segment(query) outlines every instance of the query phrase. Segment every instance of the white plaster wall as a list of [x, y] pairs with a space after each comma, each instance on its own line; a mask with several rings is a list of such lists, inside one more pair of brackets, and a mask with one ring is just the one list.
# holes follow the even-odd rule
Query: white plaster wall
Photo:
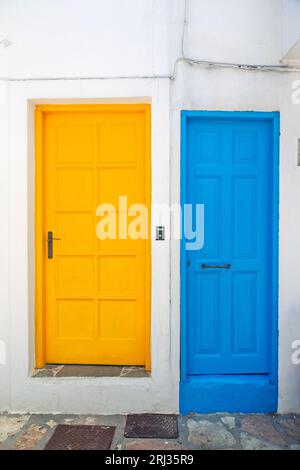
[[0, 81], [0, 210], [1, 218], [0, 241], [0, 407], [8, 408], [10, 403], [10, 350], [9, 346], [10, 340], [10, 321], [8, 277], [9, 267], [8, 249], [9, 237], [8, 225], [9, 223], [8, 197], [9, 190], [8, 167], [9, 162], [8, 158], [9, 152], [9, 134], [7, 118], [8, 114], [8, 97], [7, 92], [8, 86], [6, 82]]
[[[279, 412], [300, 412], [300, 366], [293, 365], [291, 359], [293, 341], [300, 338], [300, 252], [299, 248], [300, 232], [299, 206], [300, 202], [300, 169], [297, 165], [297, 141], [300, 136], [300, 105], [294, 105], [291, 100], [293, 80], [300, 78], [300, 74], [283, 75], [278, 73], [252, 72], [218, 69], [200, 69], [186, 65], [182, 65], [176, 81], [172, 83], [171, 94], [172, 107], [171, 120], [171, 140], [172, 144], [171, 159], [171, 203], [178, 202], [180, 193], [180, 166], [179, 159], [180, 127], [180, 109], [259, 111], [281, 111], [280, 173], [280, 230], [279, 253], [280, 270], [279, 279]], [[178, 241], [172, 241], [171, 250], [172, 254], [171, 269], [172, 277], [171, 288], [173, 328], [177, 332], [179, 328], [179, 294], [180, 276], [179, 263], [180, 247]]]
[[297, 142], [300, 137], [300, 104], [291, 104], [291, 84], [294, 77], [298, 82], [300, 77], [298, 73], [296, 77], [282, 76], [280, 93], [281, 129], [282, 133], [281, 140], [280, 189], [280, 210], [279, 281], [279, 336], [280, 340], [279, 355], [279, 410], [285, 412], [300, 411], [300, 365], [293, 365], [290, 360], [292, 342], [300, 339], [300, 290], [299, 286], [300, 276], [300, 252], [299, 248], [300, 232], [300, 220], [299, 216], [300, 198], [300, 169], [297, 165]]
[[299, 0], [183, 0], [25, 0], [0, 0], [0, 40], [5, 38], [12, 43], [9, 47], [0, 49], [0, 77], [30, 78], [63, 77], [91, 77], [168, 75], [180, 50], [183, 14], [186, 2], [189, 11], [185, 45], [186, 55], [197, 59], [256, 64], [277, 64], [299, 37], [298, 19], [300, 12]]
[[[9, 260], [10, 319], [11, 323], [10, 335], [11, 345], [10, 378], [10, 410], [15, 411], [85, 413], [118, 413], [152, 411], [178, 411], [178, 380], [172, 373], [170, 365], [169, 264], [169, 241], [161, 242], [152, 241], [152, 257], [151, 348], [152, 370], [151, 377], [142, 379], [110, 378], [72, 378], [42, 379], [30, 377], [34, 366], [34, 327], [33, 290], [34, 274], [32, 264], [34, 256], [34, 245], [32, 236], [34, 167], [33, 134], [33, 108], [36, 103], [55, 102], [63, 103], [68, 102], [151, 102], [152, 108], [152, 202], [169, 204], [169, 83], [168, 79], [144, 80], [134, 80], [68, 81], [40, 81], [16, 83], [10, 83], [8, 91], [9, 107], [8, 119], [11, 138], [9, 153], [9, 173], [10, 181], [9, 194], [10, 232], [8, 248]], [[4, 409], [8, 406], [3, 402], [0, 406]], [[168, 218], [161, 223], [168, 225]]]
[[187, 56], [204, 60], [211, 60], [223, 62], [236, 62], [254, 64], [277, 64], [281, 57], [282, 23], [281, 15], [282, 9], [282, 0], [215, 0], [211, 1], [203, 0], [189, 0], [189, 14], [185, 50]]
[[[30, 81], [4, 82], [0, 112], [0, 206], [2, 225], [0, 232], [0, 340], [5, 342], [7, 353], [6, 364], [0, 364], [0, 410], [75, 412], [177, 411], [178, 407], [179, 357], [179, 284], [179, 243], [175, 241], [160, 243], [153, 242], [152, 331], [153, 377], [145, 379], [32, 379], [29, 375], [34, 363], [33, 318], [32, 214], [33, 210], [32, 103], [47, 100], [94, 102], [105, 99], [125, 100], [148, 99], [152, 101], [153, 202], [179, 202], [180, 175], [179, 156], [180, 132], [180, 109], [204, 109], [281, 111], [280, 198], [279, 360], [280, 412], [300, 411], [300, 367], [291, 364], [291, 344], [294, 339], [300, 339], [300, 251], [298, 247], [300, 238], [299, 204], [300, 198], [300, 170], [297, 166], [297, 140], [300, 136], [300, 106], [291, 103], [291, 84], [300, 74], [246, 71], [232, 69], [206, 68], [178, 63], [176, 79], [160, 78], [116, 78], [121, 77], [165, 77], [172, 73], [175, 61], [181, 54], [202, 60], [256, 64], [277, 64], [292, 42], [297, 40], [300, 17], [297, 0], [147, 0], [0, 0], [0, 38], [11, 40], [11, 46], [0, 49], [0, 77], [24, 78]], [[186, 2], [188, 14], [186, 28], [183, 23]], [[78, 77], [91, 77], [91, 80], [77, 80]], [[63, 76], [74, 80], [62, 80]]]
[[[11, 41], [11, 46], [0, 52], [0, 76], [11, 77], [56, 77], [152, 75], [159, 69], [167, 72], [167, 26], [168, 0], [25, 0], [0, 0], [0, 35]], [[159, 47], [159, 55], [153, 52]]]
[[283, 54], [284, 56], [290, 49], [299, 39], [299, 27], [300, 5], [300, 0], [283, 0], [282, 18], [283, 26], [283, 36], [282, 40]]
[[[292, 104], [292, 86], [295, 80], [300, 80], [300, 73], [249, 72], [235, 69], [206, 68], [179, 63], [175, 80], [171, 82], [171, 204], [180, 201], [180, 113], [182, 109], [203, 110], [281, 111], [280, 170], [279, 308], [279, 412], [300, 412], [300, 366], [293, 365], [291, 360], [292, 344], [294, 340], [300, 339], [300, 252], [299, 248], [300, 230], [299, 210], [300, 198], [300, 169], [297, 165], [297, 141], [300, 136], [300, 104]], [[261, 0], [245, 1], [231, 0], [227, 3], [220, 0], [189, 0], [187, 22], [184, 41], [170, 40], [170, 56], [177, 57], [184, 51], [185, 56], [201, 60], [224, 62], [236, 62], [244, 64], [278, 64], [283, 54], [300, 36], [300, 2], [296, 0]], [[172, 338], [175, 345], [179, 344], [180, 274], [179, 264], [180, 254], [179, 241], [171, 240], [171, 260]], [[171, 30], [175, 35], [175, 30], [182, 31], [182, 2], [179, 0], [171, 5]], [[176, 365], [178, 360], [175, 354], [173, 360]]]

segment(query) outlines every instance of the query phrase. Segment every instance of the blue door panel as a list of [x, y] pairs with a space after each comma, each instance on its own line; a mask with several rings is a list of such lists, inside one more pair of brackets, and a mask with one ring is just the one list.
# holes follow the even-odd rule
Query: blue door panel
[[[186, 121], [185, 203], [204, 204], [205, 217], [204, 246], [201, 251], [189, 251], [185, 252], [186, 266], [184, 274], [186, 289], [186, 364], [188, 376], [244, 374], [267, 374], [270, 366], [271, 317], [272, 301], [270, 289], [271, 285], [272, 227], [272, 139], [272, 120], [239, 118], [221, 117], [195, 117]], [[203, 264], [216, 265], [230, 263], [232, 269], [202, 269]]]

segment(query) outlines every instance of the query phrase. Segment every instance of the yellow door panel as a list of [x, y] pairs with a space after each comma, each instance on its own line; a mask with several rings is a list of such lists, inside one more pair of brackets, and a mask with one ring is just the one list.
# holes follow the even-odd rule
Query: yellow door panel
[[[41, 367], [44, 362], [54, 363], [144, 365], [149, 369], [150, 239], [118, 239], [119, 220], [116, 224], [117, 239], [101, 240], [97, 237], [96, 229], [99, 218], [96, 214], [97, 206], [102, 203], [114, 205], [119, 216], [119, 196], [126, 196], [128, 206], [134, 203], [141, 203], [147, 206], [150, 214], [150, 125], [148, 105], [55, 105], [37, 107], [36, 174], [36, 232], [37, 248], [36, 252], [37, 366]], [[48, 259], [47, 238], [49, 230], [53, 232], [53, 257]]]

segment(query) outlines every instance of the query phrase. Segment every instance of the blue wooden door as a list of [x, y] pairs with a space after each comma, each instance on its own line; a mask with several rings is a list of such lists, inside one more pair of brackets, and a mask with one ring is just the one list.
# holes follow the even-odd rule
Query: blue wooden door
[[186, 301], [186, 372], [188, 376], [203, 375], [268, 374], [270, 366], [271, 315], [272, 225], [272, 127], [269, 120], [207, 116], [186, 120], [185, 193], [185, 203], [204, 204], [205, 219], [204, 246], [200, 251], [185, 251], [185, 267]]

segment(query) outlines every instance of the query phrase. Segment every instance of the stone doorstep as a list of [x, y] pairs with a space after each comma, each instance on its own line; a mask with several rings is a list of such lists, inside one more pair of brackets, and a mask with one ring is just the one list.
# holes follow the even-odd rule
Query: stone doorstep
[[81, 377], [85, 378], [92, 377], [115, 377], [138, 378], [149, 377], [150, 375], [145, 369], [144, 367], [132, 366], [86, 365], [58, 365], [48, 364], [42, 369], [35, 369], [32, 376], [36, 378], [51, 378], [57, 377], [61, 378], [66, 377]]

